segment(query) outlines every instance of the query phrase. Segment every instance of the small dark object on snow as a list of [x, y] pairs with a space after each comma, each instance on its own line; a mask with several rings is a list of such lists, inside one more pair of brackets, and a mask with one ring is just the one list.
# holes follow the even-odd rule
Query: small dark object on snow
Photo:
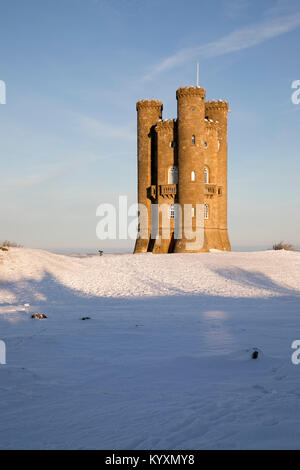
[[88, 320], [92, 318], [88, 317], [83, 317], [80, 319], [84, 320]]
[[258, 358], [258, 354], [259, 354], [257, 350], [254, 350], [252, 354], [252, 359], [257, 359]]
[[104, 255], [103, 254], [103, 250], [98, 250], [100, 256]]
[[45, 314], [37, 313], [33, 314], [31, 316], [32, 319], [45, 319], [48, 317]]

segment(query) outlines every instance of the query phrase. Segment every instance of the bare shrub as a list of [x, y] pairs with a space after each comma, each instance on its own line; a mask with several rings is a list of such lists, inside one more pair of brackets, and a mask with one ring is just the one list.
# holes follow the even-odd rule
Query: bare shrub
[[286, 243], [282, 241], [273, 245], [273, 250], [280, 250], [295, 251], [295, 249], [292, 244]]
[[22, 245], [20, 245], [14, 242], [12, 242], [8, 240], [4, 240], [0, 245], [3, 247], [8, 247], [9, 249], [9, 247], [13, 248], [15, 247], [19, 248], [22, 248]]

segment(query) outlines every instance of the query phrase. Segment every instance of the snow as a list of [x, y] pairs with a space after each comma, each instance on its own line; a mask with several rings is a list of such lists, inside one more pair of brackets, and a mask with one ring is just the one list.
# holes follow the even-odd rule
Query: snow
[[[7, 351], [7, 365], [0, 365], [0, 447], [4, 449], [88, 449], [193, 449], [300, 448], [298, 433], [300, 423], [299, 382], [300, 366], [291, 364], [292, 342], [300, 337], [299, 325], [300, 301], [300, 252], [270, 251], [250, 253], [230, 253], [214, 251], [206, 254], [138, 255], [109, 255], [81, 258], [53, 254], [40, 250], [14, 248], [0, 255], [0, 340], [5, 340]], [[38, 312], [46, 314], [48, 318], [43, 320], [31, 319], [31, 315]], [[258, 360], [250, 359], [254, 347], [259, 349]], [[91, 320], [82, 321], [87, 315]]]

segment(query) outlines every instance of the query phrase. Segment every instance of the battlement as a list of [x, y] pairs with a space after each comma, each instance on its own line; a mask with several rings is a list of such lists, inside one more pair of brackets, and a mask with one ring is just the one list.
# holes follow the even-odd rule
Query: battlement
[[227, 101], [219, 100], [217, 101], [213, 100], [211, 101], [207, 101], [205, 104], [206, 109], [209, 110], [215, 109], [219, 110], [223, 109], [228, 111], [228, 108], [229, 106]]
[[139, 100], [136, 104], [136, 110], [138, 111], [141, 109], [145, 109], [156, 108], [163, 109], [163, 103], [159, 100], [153, 100], [155, 99], [148, 101], [150, 100], [146, 99], [144, 100]]
[[205, 118], [204, 120], [205, 122], [205, 127], [208, 128], [216, 129], [218, 124], [218, 121], [213, 121], [215, 120]]
[[166, 119], [164, 120], [159, 120], [156, 125], [155, 128], [156, 132], [159, 133], [169, 133], [173, 132], [174, 127], [176, 119], [169, 119], [171, 120]]
[[201, 87], [195, 87], [192, 86], [188, 87], [180, 87], [176, 92], [176, 98], [177, 100], [180, 98], [184, 97], [199, 96], [203, 99], [205, 99], [206, 93], [205, 89]]

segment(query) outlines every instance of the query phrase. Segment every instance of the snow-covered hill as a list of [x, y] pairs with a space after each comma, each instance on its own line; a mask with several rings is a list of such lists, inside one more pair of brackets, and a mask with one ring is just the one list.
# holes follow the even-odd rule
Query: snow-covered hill
[[[47, 297], [47, 284], [51, 294], [55, 284], [57, 288], [55, 295], [57, 301], [60, 296], [60, 288], [71, 289], [78, 293], [101, 297], [116, 297], [206, 294], [211, 296], [242, 297], [267, 296], [287, 294], [300, 289], [300, 253], [284, 251], [270, 251], [251, 253], [230, 253], [218, 252], [206, 254], [189, 254], [155, 255], [149, 254], [134, 256], [129, 254], [119, 255], [109, 255], [81, 258], [57, 255], [42, 250], [12, 249], [2, 256], [4, 262], [0, 269], [1, 280], [8, 282], [10, 295], [14, 292], [14, 301], [23, 301], [23, 296], [30, 291], [35, 296]], [[0, 292], [0, 300], [5, 300], [5, 293]], [[50, 296], [49, 301], [54, 300]]]
[[[298, 435], [300, 423], [299, 388], [300, 366], [293, 365], [291, 343], [300, 337], [300, 253], [271, 251], [252, 253], [217, 253], [182, 255], [105, 255], [101, 257], [77, 258], [51, 254], [43, 250], [15, 249], [0, 253], [0, 339], [7, 343], [7, 364], [0, 367], [0, 448], [132, 448], [136, 449], [213, 448], [300, 448]], [[44, 312], [48, 318], [44, 320], [32, 320], [31, 313]], [[253, 348], [259, 348], [258, 360], [250, 359]], [[89, 316], [91, 320], [81, 321], [82, 316]]]

